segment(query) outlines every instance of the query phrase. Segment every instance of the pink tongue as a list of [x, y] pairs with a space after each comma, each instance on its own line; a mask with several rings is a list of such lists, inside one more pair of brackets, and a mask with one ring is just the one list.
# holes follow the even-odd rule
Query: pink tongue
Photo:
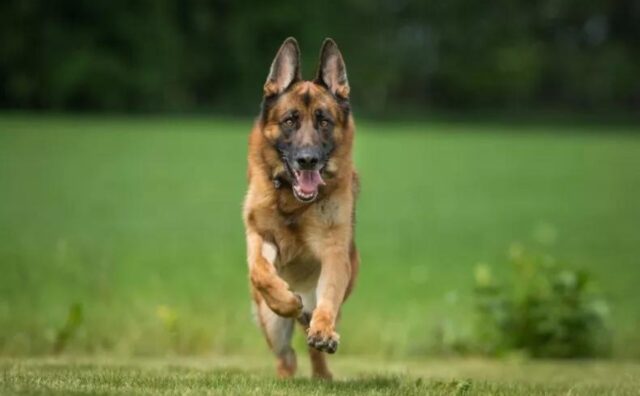
[[324, 184], [324, 182], [319, 172], [320, 171], [302, 170], [297, 173], [297, 180], [299, 187], [303, 192], [308, 194], [316, 192], [320, 184]]

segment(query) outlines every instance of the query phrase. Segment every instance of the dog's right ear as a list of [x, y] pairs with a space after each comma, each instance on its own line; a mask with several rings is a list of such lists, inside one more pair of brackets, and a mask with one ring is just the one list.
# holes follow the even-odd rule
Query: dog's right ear
[[297, 42], [293, 37], [289, 37], [284, 42], [279, 49], [271, 66], [269, 74], [264, 86], [264, 93], [265, 97], [277, 95], [285, 91], [293, 83], [301, 80], [300, 61], [300, 50]]

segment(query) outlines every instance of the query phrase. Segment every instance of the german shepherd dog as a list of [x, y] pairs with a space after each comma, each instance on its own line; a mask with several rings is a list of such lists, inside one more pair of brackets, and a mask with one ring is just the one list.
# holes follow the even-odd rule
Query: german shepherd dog
[[295, 353], [290, 344], [295, 320], [305, 329], [314, 378], [331, 379], [324, 353], [336, 353], [339, 341], [336, 325], [342, 304], [352, 289], [357, 273], [359, 260], [354, 241], [354, 219], [358, 180], [352, 161], [352, 147], [354, 136], [354, 124], [350, 109], [347, 75], [342, 55], [333, 39], [326, 39], [322, 46], [317, 74], [313, 82], [301, 79], [299, 46], [294, 38], [287, 38], [277, 52], [265, 84], [261, 113], [254, 125], [249, 139], [248, 162], [249, 184], [244, 206], [243, 217], [246, 229], [249, 273], [254, 312], [269, 345], [277, 359], [277, 370], [280, 377], [294, 376], [296, 368]]

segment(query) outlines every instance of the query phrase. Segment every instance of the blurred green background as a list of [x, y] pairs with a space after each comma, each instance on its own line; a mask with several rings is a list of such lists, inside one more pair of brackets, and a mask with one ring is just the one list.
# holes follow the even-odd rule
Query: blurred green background
[[329, 1], [316, 5], [281, 2], [181, 1], [42, 2], [25, 0], [0, 3], [0, 355], [37, 355], [55, 353], [145, 355], [170, 354], [230, 354], [266, 351], [264, 340], [251, 321], [240, 208], [246, 185], [246, 144], [270, 62], [283, 38], [294, 35], [302, 46], [304, 75], [311, 78], [322, 38], [329, 35], [338, 41], [347, 63], [357, 124], [356, 163], [363, 179], [358, 211], [357, 241], [363, 258], [358, 286], [343, 315], [341, 353], [402, 357], [457, 353], [474, 332], [474, 269], [480, 263], [490, 263], [498, 277], [507, 278], [507, 254], [525, 246], [592, 272], [609, 304], [614, 357], [640, 357], [638, 286], [640, 279], [640, 141], [637, 112], [640, 101], [640, 6], [635, 1], [575, 1], [511, 2]]
[[70, 110], [185, 111], [223, 111], [253, 116], [269, 62], [285, 36], [295, 36], [301, 44], [305, 75], [310, 77], [315, 69], [320, 43], [325, 36], [334, 37], [344, 52], [353, 89], [354, 108], [361, 114], [393, 116], [399, 112], [423, 112], [427, 109], [553, 110], [636, 111], [640, 103], [640, 81], [637, 77], [640, 64], [640, 5], [634, 0], [595, 0], [495, 1], [488, 3], [459, 0], [442, 2], [407, 0], [363, 1], [325, 1], [314, 6], [293, 2], [166, 0], [114, 1], [63, 0], [53, 3], [35, 0], [3, 1], [0, 7], [0, 107]]

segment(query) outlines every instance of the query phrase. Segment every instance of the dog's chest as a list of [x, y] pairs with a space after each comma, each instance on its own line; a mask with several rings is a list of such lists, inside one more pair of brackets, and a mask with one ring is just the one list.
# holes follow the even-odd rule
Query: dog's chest
[[273, 235], [277, 246], [278, 254], [274, 264], [279, 276], [289, 283], [292, 289], [299, 291], [307, 290], [311, 288], [315, 287], [320, 270], [320, 261], [310, 248], [307, 242], [310, 236], [310, 233], [317, 232], [317, 229], [310, 228], [308, 223], [300, 216], [285, 216], [281, 217], [282, 225]]
[[321, 266], [319, 261], [311, 257], [306, 257], [300, 256], [293, 260], [286, 263], [276, 261], [276, 268], [279, 276], [288, 283], [292, 290], [300, 292], [310, 290], [315, 288], [319, 275]]
[[279, 276], [289, 283], [292, 289], [299, 291], [308, 290], [315, 287], [320, 271], [321, 264], [318, 254], [322, 251], [323, 241], [334, 221], [337, 205], [331, 199], [323, 199], [310, 206], [289, 208], [278, 204], [278, 209], [270, 214], [269, 221], [264, 223], [264, 234], [269, 236], [277, 248], [277, 256], [273, 263]]
[[303, 291], [315, 288], [320, 270], [320, 262], [304, 244], [299, 241], [288, 239], [281, 239], [280, 241], [276, 238], [279, 254], [274, 264], [279, 276], [287, 282], [294, 291]]

